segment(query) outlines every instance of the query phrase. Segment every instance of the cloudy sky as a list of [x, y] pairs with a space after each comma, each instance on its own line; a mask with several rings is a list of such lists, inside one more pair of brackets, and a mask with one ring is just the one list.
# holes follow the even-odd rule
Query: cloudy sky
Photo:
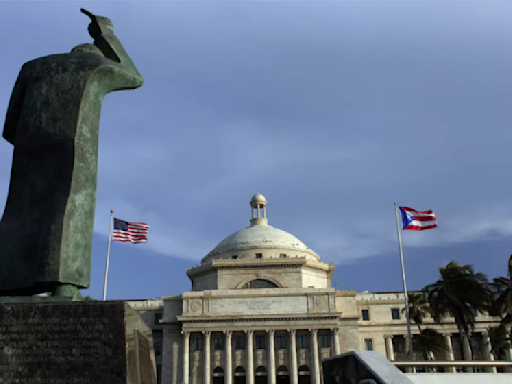
[[[108, 299], [154, 298], [191, 289], [185, 268], [194, 266], [225, 236], [250, 224], [249, 198], [258, 191], [267, 196], [269, 223], [298, 237], [321, 256], [323, 261], [337, 264], [332, 283], [340, 289], [391, 291], [401, 289], [400, 268], [392, 201], [421, 210], [434, 209], [440, 226], [432, 231], [404, 233], [404, 250], [409, 289], [419, 289], [437, 279], [439, 267], [451, 260], [472, 265], [490, 277], [504, 276], [512, 245], [512, 183], [510, 154], [512, 129], [512, 2], [346, 1], [318, 2], [174, 1], [140, 2], [0, 2], [2, 67], [0, 74], [0, 105], [6, 107], [21, 64], [48, 54], [63, 53], [81, 43], [92, 41], [87, 32], [88, 18], [79, 12], [80, 6], [113, 20], [115, 32], [146, 81], [139, 90], [111, 93], [104, 101], [101, 122], [96, 220], [93, 248], [91, 288], [83, 293], [101, 298], [111, 208], [120, 219], [147, 222], [150, 226], [149, 243], [138, 245], [118, 243], [112, 244]], [[0, 139], [0, 202], [7, 196], [13, 147]]]

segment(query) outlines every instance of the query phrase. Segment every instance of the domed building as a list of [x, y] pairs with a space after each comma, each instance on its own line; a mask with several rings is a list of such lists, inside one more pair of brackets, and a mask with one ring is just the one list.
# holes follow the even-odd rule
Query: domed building
[[[250, 225], [228, 236], [203, 258], [200, 265], [186, 271], [192, 283], [192, 291], [159, 300], [142, 300], [129, 302], [152, 328], [159, 381], [164, 384], [322, 384], [321, 359], [353, 350], [377, 350], [392, 360], [404, 360], [407, 330], [403, 310], [403, 294], [398, 292], [378, 293], [340, 291], [330, 288], [334, 265], [322, 262], [318, 254], [290, 233], [270, 226], [267, 216], [267, 199], [258, 193], [250, 199], [251, 214]], [[442, 325], [435, 325], [432, 319], [424, 319], [424, 324], [443, 333], [449, 349], [448, 355], [437, 358], [452, 360], [462, 359], [462, 346], [455, 322], [449, 319]], [[486, 327], [497, 323], [497, 319], [479, 313], [472, 342], [473, 352], [481, 353], [475, 359], [491, 359]], [[423, 359], [422, 354], [417, 354], [416, 359]]]
[[209, 253], [202, 259], [201, 266], [190, 269], [186, 272], [192, 282], [192, 291], [262, 288], [330, 288], [330, 279], [334, 269], [333, 265], [320, 262], [319, 256], [301, 241], [291, 234], [282, 230], [269, 226], [266, 214], [266, 206], [267, 202], [264, 196], [258, 193], [250, 201], [252, 215], [249, 226], [230, 235], [223, 240]]

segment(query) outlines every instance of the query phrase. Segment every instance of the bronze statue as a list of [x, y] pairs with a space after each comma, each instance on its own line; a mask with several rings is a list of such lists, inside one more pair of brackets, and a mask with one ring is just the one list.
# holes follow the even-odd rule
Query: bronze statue
[[140, 88], [143, 83], [143, 79], [113, 31], [113, 26], [110, 20], [81, 9], [91, 20], [88, 30], [95, 43], [76, 46], [70, 53], [49, 55], [24, 63], [13, 90], [6, 115], [3, 137], [14, 146], [14, 150], [8, 198], [0, 225], [0, 296], [27, 296], [48, 292], [54, 295], [79, 299], [79, 288], [86, 288], [90, 285], [91, 253], [96, 197], [99, 123], [103, 97], [113, 91]]

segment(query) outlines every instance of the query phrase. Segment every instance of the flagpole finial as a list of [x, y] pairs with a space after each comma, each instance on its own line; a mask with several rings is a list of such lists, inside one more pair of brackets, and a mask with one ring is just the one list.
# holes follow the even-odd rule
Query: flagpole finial
[[114, 212], [114, 210], [111, 210], [112, 215]]

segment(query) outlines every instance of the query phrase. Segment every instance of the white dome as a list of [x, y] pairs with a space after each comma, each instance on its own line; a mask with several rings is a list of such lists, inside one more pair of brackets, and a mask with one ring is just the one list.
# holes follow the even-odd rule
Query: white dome
[[216, 256], [231, 252], [236, 252], [249, 249], [283, 249], [304, 252], [316, 256], [315, 259], [319, 259], [315, 253], [301, 241], [291, 234], [285, 231], [267, 225], [261, 226], [251, 226], [233, 233], [218, 244], [203, 260], [203, 263], [210, 259], [214, 259]]
[[[205, 264], [209, 262], [213, 259], [221, 259], [230, 258], [235, 255], [240, 251], [244, 251], [252, 249], [271, 249], [297, 252], [294, 256], [299, 256], [313, 259], [319, 261], [319, 256], [302, 242], [291, 234], [282, 230], [269, 226], [266, 216], [266, 211], [263, 207], [263, 218], [258, 212], [258, 217], [254, 217], [254, 207], [256, 203], [266, 205], [267, 201], [263, 195], [258, 193], [251, 198], [251, 205], [253, 208], [253, 213], [251, 221], [251, 226], [238, 231], [228, 236], [203, 258], [202, 263]], [[275, 257], [270, 251], [266, 256], [264, 251], [263, 259]], [[247, 255], [241, 257], [246, 259]]]

